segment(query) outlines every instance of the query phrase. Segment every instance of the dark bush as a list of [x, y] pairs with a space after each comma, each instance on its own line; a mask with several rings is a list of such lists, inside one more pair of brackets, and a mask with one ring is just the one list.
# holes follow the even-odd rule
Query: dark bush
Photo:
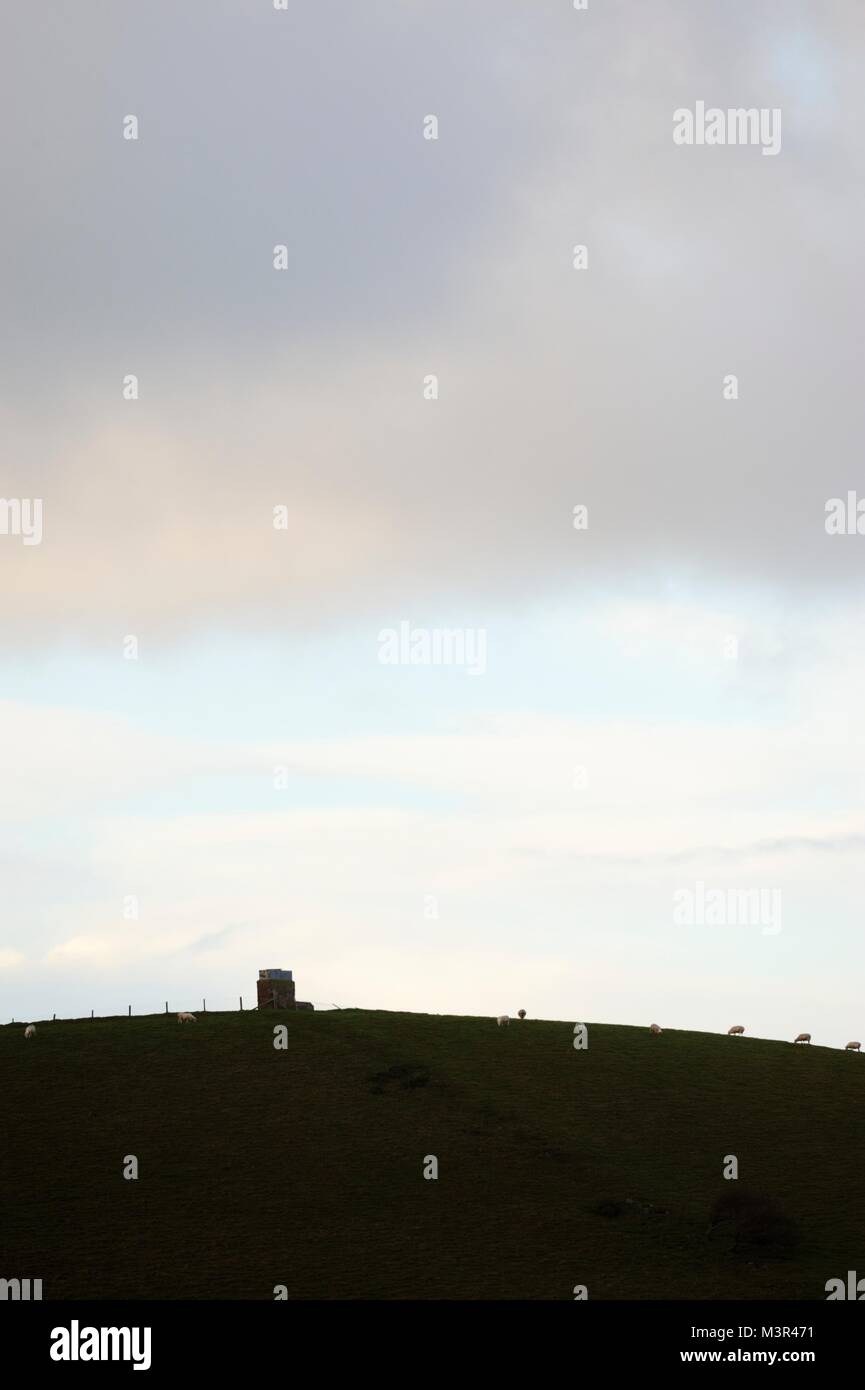
[[735, 1252], [739, 1255], [751, 1255], [766, 1258], [788, 1258], [799, 1244], [798, 1226], [775, 1198], [736, 1187], [722, 1193], [712, 1205], [709, 1232], [720, 1226], [732, 1232]]
[[395, 1064], [386, 1070], [375, 1074], [368, 1078], [371, 1092], [375, 1094], [382, 1094], [390, 1083], [398, 1084], [402, 1089], [413, 1089], [426, 1086], [430, 1080], [430, 1073], [426, 1067], [412, 1064]]

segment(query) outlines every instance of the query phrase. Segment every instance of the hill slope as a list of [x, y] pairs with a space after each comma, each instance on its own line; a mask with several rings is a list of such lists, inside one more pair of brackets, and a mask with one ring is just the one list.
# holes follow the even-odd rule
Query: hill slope
[[[865, 1265], [865, 1059], [833, 1050], [703, 1034], [589, 1024], [589, 1048], [575, 1051], [570, 1023], [530, 1021], [499, 1030], [490, 1019], [347, 1011], [330, 1013], [207, 1014], [192, 1026], [161, 1016], [46, 1023], [25, 1043], [21, 1025], [0, 1027], [0, 1277], [43, 1278], [45, 1298], [272, 1298], [275, 1284], [286, 1284], [289, 1298], [572, 1298], [574, 1284], [586, 1284], [590, 1298], [825, 1298], [825, 1281]], [[801, 1244], [786, 1260], [735, 1253], [729, 1226], [706, 1233], [713, 1200], [737, 1185], [722, 1178], [724, 1155], [738, 1156], [741, 1186], [776, 1197], [800, 1226]], [[139, 1159], [138, 1181], [121, 1176], [126, 1155]], [[439, 1159], [438, 1180], [422, 1177], [426, 1155]], [[287, 1050], [274, 1050], [273, 1027], [287, 1027]]]

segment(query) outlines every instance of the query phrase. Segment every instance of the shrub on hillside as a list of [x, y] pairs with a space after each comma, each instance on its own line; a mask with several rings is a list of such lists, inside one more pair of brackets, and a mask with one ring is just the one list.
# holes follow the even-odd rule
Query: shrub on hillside
[[413, 1064], [396, 1064], [384, 1071], [376, 1073], [368, 1078], [372, 1094], [383, 1094], [387, 1086], [392, 1083], [396, 1084], [403, 1089], [414, 1089], [426, 1086], [430, 1080], [430, 1073], [426, 1067]]
[[740, 1255], [751, 1255], [766, 1258], [788, 1258], [799, 1244], [799, 1233], [797, 1225], [775, 1198], [736, 1187], [723, 1192], [714, 1202], [711, 1211], [709, 1233], [722, 1225], [732, 1232], [735, 1252]]

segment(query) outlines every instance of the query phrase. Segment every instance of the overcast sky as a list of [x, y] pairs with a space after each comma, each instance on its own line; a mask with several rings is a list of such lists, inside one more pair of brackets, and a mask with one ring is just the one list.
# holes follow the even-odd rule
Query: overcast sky
[[[85, 0], [4, 7], [0, 173], [3, 183], [0, 498], [42, 500], [42, 543], [0, 533], [0, 871], [0, 1020], [251, 1000], [259, 967], [293, 968], [300, 998], [375, 1008], [536, 1016], [795, 1035], [837, 1045], [861, 1036], [865, 644], [862, 636], [865, 535], [827, 535], [826, 502], [865, 488], [862, 454], [863, 47], [860, 4], [756, 0], [592, 0], [584, 13], [565, 0], [322, 0], [276, 12], [271, 0]], [[675, 145], [673, 112], [697, 106], [780, 110], [782, 147]], [[402, 624], [485, 634], [484, 667], [381, 664], [379, 633]], [[704, 891], [780, 893], [779, 921], [681, 924], [673, 902]]]

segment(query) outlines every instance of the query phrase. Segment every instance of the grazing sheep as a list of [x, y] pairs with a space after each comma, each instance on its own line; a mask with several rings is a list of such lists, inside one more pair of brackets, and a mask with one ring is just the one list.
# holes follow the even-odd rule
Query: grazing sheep
[[25, 1028], [24, 1037], [29, 1038], [35, 1035], [36, 1030], [34, 1025], [30, 1024]]
[[526, 1012], [523, 1008], [518, 1011], [518, 1016], [520, 1020], [524, 1020], [526, 1016]]
[[810, 1033], [800, 1033], [793, 1041], [796, 1043], [804, 1043], [811, 1044], [811, 1037]]
[[193, 1014], [189, 1012], [181, 1012], [177, 1014], [177, 1020], [182, 1023], [187, 1022], [196, 1022], [197, 1020]]
[[655, 1023], [651, 1023], [649, 1031], [653, 1034], [662, 1034], [662, 1029]]
[[861, 1045], [859, 1041], [851, 1041], [846, 1044], [845, 1050], [853, 1050], [860, 1051]]
[[745, 1029], [742, 1025], [737, 1025], [732, 1027], [728, 1031], [728, 1035], [742, 1035], [745, 1033]]
[[498, 1026], [509, 1026], [509, 1015], [502, 1015], [497, 1018], [497, 1022]]

